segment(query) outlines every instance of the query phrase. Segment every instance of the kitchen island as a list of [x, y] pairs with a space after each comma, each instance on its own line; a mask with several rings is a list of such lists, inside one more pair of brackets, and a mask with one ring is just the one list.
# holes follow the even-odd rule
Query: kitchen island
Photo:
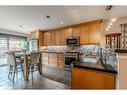
[[[115, 89], [116, 85], [116, 77], [117, 71], [113, 68], [103, 64], [99, 61], [95, 63], [96, 62], [86, 62], [79, 60], [77, 60], [72, 69], [72, 77], [71, 88], [74, 89]], [[91, 59], [92, 61], [92, 58]]]

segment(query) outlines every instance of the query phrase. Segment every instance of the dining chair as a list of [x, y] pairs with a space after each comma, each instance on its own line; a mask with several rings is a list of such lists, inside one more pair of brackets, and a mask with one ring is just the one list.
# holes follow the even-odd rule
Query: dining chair
[[23, 72], [23, 66], [22, 62], [23, 64], [22, 60], [18, 59], [17, 60], [14, 52], [7, 52], [8, 58], [8, 63], [9, 69], [8, 78], [11, 79], [10, 76], [11, 74], [11, 77], [13, 73], [13, 75], [12, 79], [14, 83], [15, 74], [17, 73], [18, 76], [18, 72], [21, 71]]
[[41, 54], [40, 52], [31, 52], [30, 55], [29, 68], [30, 73], [31, 71], [32, 81], [33, 79], [33, 72], [38, 70], [39, 72], [40, 68], [39, 64], [40, 60]]

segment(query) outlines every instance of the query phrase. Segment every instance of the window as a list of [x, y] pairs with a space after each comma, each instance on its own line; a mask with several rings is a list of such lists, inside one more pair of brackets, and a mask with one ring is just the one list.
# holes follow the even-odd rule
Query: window
[[26, 37], [14, 36], [12, 35], [0, 34], [0, 66], [4, 64], [7, 64], [6, 58], [7, 60], [6, 52], [8, 51], [12, 51], [24, 49], [25, 48], [26, 49], [30, 48], [28, 47], [27, 38]]
[[9, 51], [13, 51], [18, 50], [25, 49], [28, 48], [24, 45], [27, 43], [25, 38], [17, 37], [9, 37]]

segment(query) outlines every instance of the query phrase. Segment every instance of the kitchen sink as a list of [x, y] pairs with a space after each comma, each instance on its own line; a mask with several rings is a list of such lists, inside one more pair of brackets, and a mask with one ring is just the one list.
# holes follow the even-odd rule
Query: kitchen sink
[[96, 56], [91, 55], [89, 56], [85, 56], [81, 58], [81, 61], [91, 63], [98, 63], [99, 58]]

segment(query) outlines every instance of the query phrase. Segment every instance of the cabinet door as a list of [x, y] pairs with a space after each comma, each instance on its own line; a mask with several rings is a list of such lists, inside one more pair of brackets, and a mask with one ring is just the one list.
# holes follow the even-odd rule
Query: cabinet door
[[60, 35], [61, 34], [60, 31], [56, 30], [58, 31], [55, 31], [56, 38], [55, 36], [54, 40], [55, 38], [55, 43], [56, 45], [60, 45], [60, 38], [61, 40]]
[[33, 32], [31, 32], [30, 35], [30, 39], [35, 39], [39, 38], [39, 32], [37, 31]]
[[48, 65], [49, 61], [48, 62], [49, 57], [48, 59], [48, 53], [42, 53], [42, 64], [44, 64]]
[[57, 59], [58, 67], [63, 68], [64, 66], [64, 54], [57, 54]]
[[65, 32], [62, 28], [59, 32], [60, 32], [60, 45], [65, 45]]
[[44, 32], [44, 45], [50, 45], [50, 32]]
[[43, 36], [43, 31], [39, 31], [39, 48], [44, 45], [43, 39], [44, 35]]
[[56, 32], [54, 31], [50, 31], [50, 45], [56, 45], [56, 41], [55, 43], [56, 39], [55, 40], [56, 37]]
[[57, 54], [49, 53], [49, 65], [55, 67], [57, 67]]
[[72, 35], [75, 36], [79, 36], [80, 27], [79, 26], [75, 26], [74, 28], [73, 26], [73, 30]]
[[96, 24], [91, 24], [89, 25], [90, 39], [90, 43], [93, 44], [99, 44], [100, 42], [100, 24], [98, 23], [94, 23]]
[[68, 37], [72, 36], [72, 28], [70, 27], [65, 29], [64, 28], [65, 36], [65, 41]]
[[82, 25], [80, 28], [80, 34], [79, 32], [80, 38], [80, 45], [89, 44], [89, 43], [90, 34], [88, 30], [88, 25]]

